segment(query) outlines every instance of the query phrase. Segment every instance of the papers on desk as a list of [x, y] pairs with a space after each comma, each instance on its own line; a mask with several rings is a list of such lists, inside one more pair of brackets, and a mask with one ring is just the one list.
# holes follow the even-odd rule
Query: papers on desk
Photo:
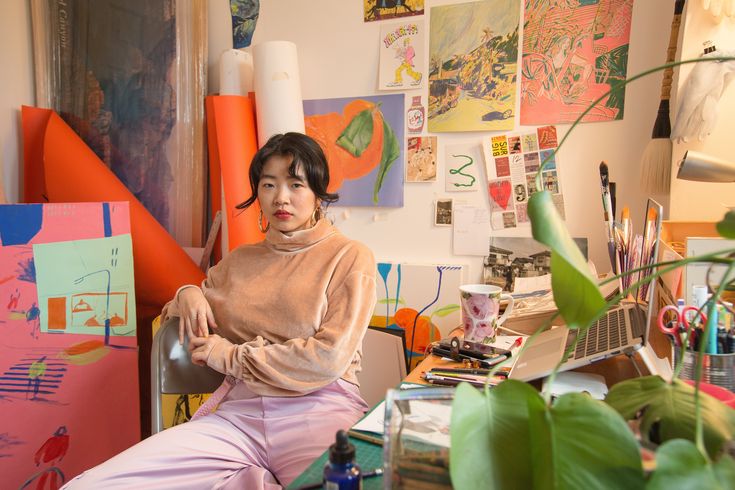
[[[410, 400], [410, 414], [405, 415], [402, 424], [402, 437], [407, 437], [417, 441], [425, 442], [438, 446], [449, 448], [450, 444], [450, 438], [448, 429], [451, 418], [451, 405], [435, 403], [419, 400]], [[367, 415], [351, 428], [355, 430], [384, 434], [385, 400], [378, 405]]]
[[377, 406], [354, 425], [353, 425], [352, 429], [366, 432], [371, 432], [377, 434], [384, 434], [385, 400], [384, 400], [377, 405]]

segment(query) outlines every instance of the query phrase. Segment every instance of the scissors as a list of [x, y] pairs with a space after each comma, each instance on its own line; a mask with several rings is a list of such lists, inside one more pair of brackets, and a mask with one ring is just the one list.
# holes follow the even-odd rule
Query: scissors
[[[708, 322], [704, 312], [699, 312], [699, 308], [692, 306], [686, 306], [680, 311], [678, 307], [673, 305], [666, 305], [659, 311], [657, 319], [658, 328], [665, 334], [673, 337], [676, 346], [681, 346], [684, 342], [689, 331], [690, 340], [694, 346], [696, 335], [696, 330], [691, 326], [687, 320], [687, 314], [690, 312], [699, 313], [703, 323]], [[673, 313], [674, 319], [667, 322], [663, 321], [667, 312]]]

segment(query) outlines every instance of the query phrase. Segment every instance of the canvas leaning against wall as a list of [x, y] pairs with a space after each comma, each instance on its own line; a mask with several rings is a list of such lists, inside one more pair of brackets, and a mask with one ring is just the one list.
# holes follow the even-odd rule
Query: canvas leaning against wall
[[138, 353], [136, 333], [133, 264], [128, 202], [108, 203], [36, 204], [0, 205], [0, 263], [4, 272], [0, 282], [0, 330], [3, 340], [0, 353], [0, 475], [7, 488], [57, 488], [81, 472], [109, 458], [137, 442], [140, 435], [138, 376]]
[[448, 335], [452, 330], [460, 325], [459, 300], [459, 287], [464, 281], [464, 267], [460, 265], [437, 264], [430, 265], [382, 262], [377, 265], [378, 272], [376, 286], [377, 300], [370, 325], [403, 330], [405, 334], [407, 351], [407, 360], [410, 356], [412, 369], [422, 359], [428, 344]]
[[520, 0], [488, 0], [483, 1], [436, 7], [431, 8], [429, 40], [430, 46], [428, 128], [430, 132], [511, 130], [514, 126], [520, 8]]
[[340, 196], [337, 206], [376, 206], [403, 207], [404, 157], [404, 94], [391, 95], [309, 100], [304, 101], [305, 133], [315, 139], [323, 149], [329, 165], [330, 177], [329, 192], [338, 192]]
[[[572, 123], [595, 100], [609, 90], [626, 79], [633, 0], [604, 0], [581, 2], [558, 2], [552, 5], [549, 1], [525, 0], [522, 67], [520, 120], [522, 125]], [[612, 94], [599, 103], [582, 119], [586, 122], [618, 120], [623, 118], [624, 104], [624, 90]]]

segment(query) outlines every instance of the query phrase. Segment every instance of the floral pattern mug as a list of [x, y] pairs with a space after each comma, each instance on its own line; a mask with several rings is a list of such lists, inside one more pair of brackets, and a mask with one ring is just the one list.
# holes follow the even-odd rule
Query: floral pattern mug
[[[500, 287], [482, 284], [460, 285], [461, 307], [461, 315], [465, 341], [486, 344], [494, 342], [497, 334], [497, 327], [505, 321], [513, 308], [514, 300], [510, 294], [503, 293]], [[500, 302], [504, 299], [508, 299], [508, 304], [502, 316], [498, 317], [500, 306]]]

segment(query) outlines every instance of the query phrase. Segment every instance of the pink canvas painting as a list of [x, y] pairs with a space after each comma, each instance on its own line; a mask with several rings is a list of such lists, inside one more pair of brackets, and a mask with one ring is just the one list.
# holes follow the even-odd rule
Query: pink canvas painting
[[[539, 0], [525, 0], [520, 115], [522, 125], [537, 125], [573, 122], [594, 101], [626, 79], [633, 0], [606, 0], [579, 2], [551, 2]], [[584, 116], [583, 121], [594, 122], [623, 119], [625, 90], [613, 91]]]
[[[128, 203], [37, 204], [0, 205], [0, 377], [0, 472], [4, 488], [58, 488], [76, 475], [127, 448], [139, 440], [138, 352], [135, 331], [134, 297], [122, 285], [132, 280], [132, 251], [119, 245], [131, 242]], [[72, 329], [82, 312], [72, 312], [82, 299], [92, 308], [99, 304], [99, 326], [86, 321], [84, 328]], [[93, 265], [87, 278], [64, 277], [63, 270], [76, 271], [73, 264], [91, 265], [96, 255], [105, 259], [103, 266]], [[60, 290], [45, 296], [39, 284], [44, 277]], [[115, 314], [125, 318], [125, 326], [115, 326]], [[127, 296], [127, 305], [120, 300], [120, 294]], [[54, 328], [63, 320], [66, 328]], [[62, 288], [60, 281], [68, 281], [70, 285]], [[108, 301], [94, 301], [98, 297], [106, 297]], [[55, 250], [62, 255], [50, 255]]]

